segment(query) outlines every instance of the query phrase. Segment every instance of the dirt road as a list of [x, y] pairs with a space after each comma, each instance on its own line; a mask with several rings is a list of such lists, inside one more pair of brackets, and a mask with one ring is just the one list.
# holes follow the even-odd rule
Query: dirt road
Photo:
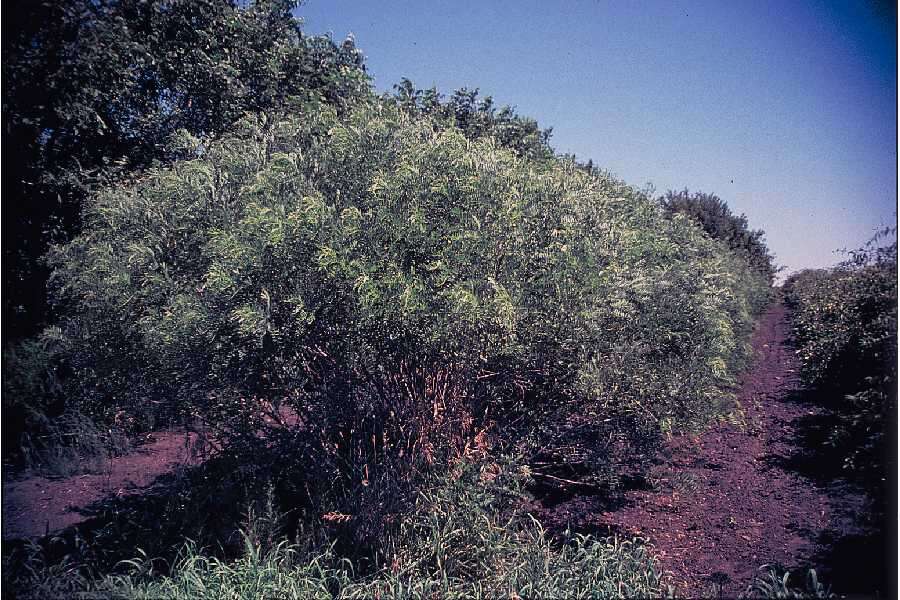
[[106, 461], [96, 473], [53, 479], [35, 476], [4, 482], [2, 490], [2, 536], [3, 540], [36, 537], [55, 532], [88, 519], [85, 513], [87, 508], [111, 496], [123, 496], [142, 493], [159, 476], [195, 462], [192, 446], [196, 436], [185, 432], [164, 431], [152, 433], [150, 440], [129, 454]]

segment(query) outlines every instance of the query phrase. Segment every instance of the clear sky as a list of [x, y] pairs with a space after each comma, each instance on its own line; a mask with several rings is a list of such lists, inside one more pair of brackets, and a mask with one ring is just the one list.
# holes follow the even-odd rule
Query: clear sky
[[830, 265], [842, 259], [836, 249], [860, 247], [877, 227], [897, 221], [897, 76], [896, 5], [888, 1], [713, 0], [709, 1], [439, 0], [358, 2], [343, 0], [308, 0], [297, 11], [308, 34], [332, 33], [338, 41], [353, 33], [378, 91], [388, 91], [404, 76], [423, 89], [435, 85], [445, 95], [462, 86], [474, 88], [554, 129], [551, 143], [558, 152], [573, 153], [639, 187], [651, 182], [658, 191], [687, 188], [719, 195], [737, 213], [746, 213], [752, 227], [765, 230], [768, 245], [788, 271]]

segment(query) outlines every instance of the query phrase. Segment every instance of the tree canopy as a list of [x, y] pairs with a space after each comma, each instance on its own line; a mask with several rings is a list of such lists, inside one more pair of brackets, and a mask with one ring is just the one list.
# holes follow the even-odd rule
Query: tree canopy
[[33, 330], [44, 318], [46, 269], [37, 261], [52, 241], [63, 241], [78, 231], [81, 204], [88, 193], [108, 183], [182, 156], [177, 134], [180, 130], [206, 138], [216, 137], [247, 112], [265, 111], [292, 101], [321, 99], [342, 109], [369, 89], [362, 56], [350, 38], [339, 44], [326, 37], [306, 37], [291, 12], [297, 3], [290, 0], [259, 0], [246, 4], [231, 0], [72, 0], [22, 3], [4, 13], [3, 44], [3, 83], [4, 151], [3, 218], [18, 225], [4, 237], [3, 315], [5, 319], [4, 337], [16, 337]]
[[771, 286], [778, 270], [774, 263], [774, 258], [770, 253], [764, 241], [764, 232], [760, 230], [751, 230], [745, 215], [734, 215], [725, 201], [713, 194], [698, 192], [692, 194], [686, 189], [679, 192], [670, 191], [659, 199], [666, 210], [673, 214], [683, 214], [696, 222], [714, 239], [722, 240], [732, 250], [746, 259], [753, 270], [764, 276]]
[[551, 158], [554, 154], [549, 142], [552, 130], [540, 128], [536, 120], [519, 115], [511, 106], [496, 107], [492, 96], [487, 96], [479, 100], [479, 89], [459, 88], [447, 99], [433, 87], [427, 90], [417, 89], [411, 80], [404, 78], [395, 87], [394, 99], [405, 110], [427, 116], [440, 126], [458, 128], [468, 139], [475, 140], [489, 136], [497, 139], [499, 143], [520, 156], [534, 158]]

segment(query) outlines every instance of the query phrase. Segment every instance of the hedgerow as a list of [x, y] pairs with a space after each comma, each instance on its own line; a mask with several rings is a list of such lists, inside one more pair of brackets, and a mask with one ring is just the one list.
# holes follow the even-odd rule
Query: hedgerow
[[897, 242], [879, 246], [879, 240], [897, 233], [889, 229], [880, 233], [864, 248], [853, 253], [850, 259], [833, 269], [803, 271], [790, 277], [784, 286], [787, 301], [793, 309], [793, 322], [797, 352], [802, 362], [802, 374], [808, 384], [841, 399], [835, 409], [840, 422], [830, 436], [830, 443], [841, 450], [845, 469], [878, 472], [884, 465], [884, 439], [887, 425], [896, 405], [897, 363]]

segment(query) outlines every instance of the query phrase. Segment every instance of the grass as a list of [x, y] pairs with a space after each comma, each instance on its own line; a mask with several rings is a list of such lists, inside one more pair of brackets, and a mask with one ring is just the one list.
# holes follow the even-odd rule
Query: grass
[[4, 581], [20, 598], [91, 597], [149, 599], [208, 598], [218, 600], [261, 598], [498, 598], [609, 598], [663, 596], [660, 573], [650, 547], [642, 540], [600, 539], [582, 535], [568, 536], [561, 542], [551, 539], [535, 520], [515, 508], [522, 475], [511, 466], [499, 469], [494, 465], [459, 465], [449, 474], [433, 482], [421, 492], [413, 510], [385, 529], [376, 569], [364, 573], [348, 559], [337, 555], [334, 543], [312, 546], [299, 538], [292, 542], [272, 537], [280, 517], [270, 504], [255, 516], [250, 510], [242, 535], [244, 547], [240, 556], [229, 562], [187, 540], [169, 569], [137, 550], [137, 558], [120, 563], [117, 572], [102, 575], [68, 560], [47, 565], [36, 548], [16, 577]]
[[742, 597], [749, 599], [820, 599], [836, 597], [819, 581], [816, 571], [808, 568], [805, 579], [800, 583], [794, 573], [781, 567], [772, 565], [764, 565], [760, 568], [761, 572], [748, 587]]
[[[540, 527], [503, 533], [489, 546], [454, 547], [451, 552], [459, 556], [469, 553], [473, 556], [466, 564], [487, 576], [481, 580], [467, 573], [458, 562], [437, 563], [432, 562], [451, 548], [436, 545], [419, 560], [404, 566], [395, 564], [370, 577], [356, 578], [352, 563], [337, 558], [329, 549], [317, 555], [304, 557], [296, 546], [281, 542], [267, 552], [248, 542], [244, 557], [230, 563], [204, 555], [193, 545], [187, 545], [170, 576], [153, 577], [147, 560], [130, 561], [132, 573], [122, 576], [109, 576], [93, 586], [93, 591], [108, 593], [118, 597], [139, 599], [162, 598], [206, 598], [218, 600], [265, 598], [474, 598], [518, 597], [539, 598], [612, 598], [661, 596], [662, 590], [654, 563], [646, 547], [640, 541], [600, 540], [579, 536], [563, 547], [554, 550]], [[438, 531], [432, 531], [430, 542], [440, 538]], [[475, 534], [457, 530], [458, 535]]]

